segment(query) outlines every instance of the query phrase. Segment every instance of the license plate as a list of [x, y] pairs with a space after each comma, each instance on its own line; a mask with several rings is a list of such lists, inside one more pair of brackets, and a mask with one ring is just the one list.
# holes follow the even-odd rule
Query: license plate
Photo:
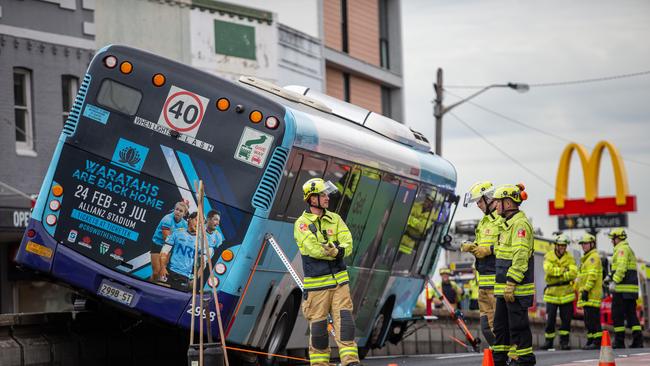
[[134, 292], [121, 287], [104, 280], [101, 284], [98, 290], [99, 295], [113, 300], [126, 305], [130, 306], [135, 296]]

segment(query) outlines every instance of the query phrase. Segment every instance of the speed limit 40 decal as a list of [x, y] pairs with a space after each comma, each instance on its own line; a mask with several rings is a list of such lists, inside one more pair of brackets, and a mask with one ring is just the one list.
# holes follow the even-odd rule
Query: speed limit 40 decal
[[195, 138], [204, 119], [206, 109], [209, 103], [209, 99], [194, 93], [172, 85], [169, 91], [158, 120], [157, 123], [148, 120], [138, 116], [134, 117], [134, 124], [168, 136], [174, 131], [178, 132], [177, 140], [207, 151], [211, 153], [214, 149], [213, 145]]

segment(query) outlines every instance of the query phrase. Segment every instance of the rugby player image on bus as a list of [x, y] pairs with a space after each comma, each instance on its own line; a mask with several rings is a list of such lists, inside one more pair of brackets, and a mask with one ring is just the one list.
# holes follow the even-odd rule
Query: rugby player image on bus
[[219, 211], [214, 210], [210, 210], [207, 215], [206, 220], [206, 237], [208, 241], [208, 245], [212, 251], [221, 245], [225, 239], [222, 233], [218, 228], [220, 223], [221, 215]]
[[160, 253], [162, 266], [161, 273], [161, 278], [166, 278], [166, 282], [173, 288], [187, 290], [190, 288], [190, 280], [192, 279], [196, 238], [197, 233], [198, 213], [193, 211], [188, 217], [186, 228], [179, 228], [167, 237]]
[[185, 218], [189, 210], [187, 202], [180, 201], [175, 204], [173, 212], [170, 213], [164, 216], [159, 223], [154, 233], [152, 240], [151, 251], [150, 250], [151, 258], [152, 274], [150, 278], [151, 281], [159, 281], [162, 279], [162, 275], [161, 271], [164, 267], [161, 261], [161, 250], [168, 237], [176, 230], [181, 228], [186, 229], [188, 226], [187, 222]]

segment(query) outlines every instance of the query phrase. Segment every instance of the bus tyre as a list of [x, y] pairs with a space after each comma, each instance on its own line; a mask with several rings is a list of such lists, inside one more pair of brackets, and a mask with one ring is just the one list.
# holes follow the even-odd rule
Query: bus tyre
[[[279, 312], [274, 325], [267, 341], [264, 351], [270, 354], [279, 354], [284, 351], [294, 326], [297, 315], [298, 308], [296, 305], [297, 298], [292, 294], [287, 299]], [[258, 359], [259, 364], [263, 366], [271, 366], [277, 361], [281, 361], [281, 359], [271, 356], [260, 356]]]

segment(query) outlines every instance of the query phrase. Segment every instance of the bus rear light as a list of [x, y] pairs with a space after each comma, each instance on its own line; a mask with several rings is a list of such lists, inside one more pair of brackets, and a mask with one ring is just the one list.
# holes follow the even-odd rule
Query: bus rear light
[[61, 206], [61, 202], [57, 200], [52, 200], [51, 202], [50, 200], [49, 206], [50, 210], [54, 211], [58, 211], [59, 210]]
[[262, 113], [259, 111], [255, 110], [251, 112], [249, 116], [250, 121], [254, 123], [260, 123], [263, 117]]
[[209, 277], [207, 283], [208, 281], [208, 285], [212, 287], [218, 287], [219, 283], [219, 279], [215, 277]]
[[53, 226], [55, 225], [57, 221], [57, 217], [55, 215], [51, 214], [46, 216], [46, 223], [51, 226]]
[[222, 252], [221, 257], [225, 262], [230, 262], [234, 257], [234, 255], [232, 251], [228, 249], [227, 249]]
[[219, 111], [225, 111], [229, 109], [230, 103], [228, 99], [226, 98], [221, 98], [217, 100], [216, 106]]
[[275, 117], [273, 116], [271, 116], [266, 119], [265, 124], [266, 127], [273, 130], [278, 128], [279, 124], [279, 120]]
[[125, 61], [121, 63], [120, 67], [120, 71], [124, 74], [130, 74], [133, 70], [133, 66], [130, 62], [126, 61]]
[[118, 61], [116, 57], [111, 55], [104, 58], [103, 61], [106, 67], [112, 69], [116, 67]]
[[60, 197], [63, 193], [63, 187], [60, 185], [56, 185], [52, 187], [52, 194], [56, 197]]
[[219, 275], [221, 275], [225, 273], [227, 269], [226, 265], [222, 263], [217, 263], [215, 267], [215, 272]]
[[152, 79], [152, 84], [153, 82], [154, 86], [159, 87], [163, 86], [165, 84], [166, 80], [165, 76], [162, 74], [158, 73], [154, 75]]
[[36, 234], [36, 231], [33, 229], [29, 229], [27, 232], [27, 236], [30, 238], [34, 238]]

